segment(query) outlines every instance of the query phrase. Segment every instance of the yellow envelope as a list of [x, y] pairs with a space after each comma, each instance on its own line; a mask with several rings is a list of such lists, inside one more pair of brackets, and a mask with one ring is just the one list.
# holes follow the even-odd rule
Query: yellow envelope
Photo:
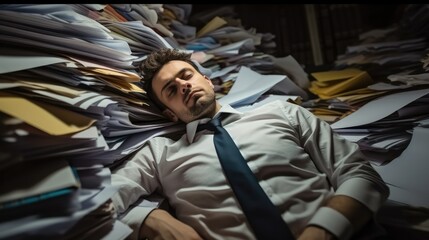
[[22, 120], [28, 124], [52, 135], [64, 135], [79, 132], [88, 128], [95, 122], [95, 120], [72, 111], [45, 103], [33, 101], [19, 96], [10, 94], [8, 93], [0, 92], [0, 111], [1, 111], [9, 115]]

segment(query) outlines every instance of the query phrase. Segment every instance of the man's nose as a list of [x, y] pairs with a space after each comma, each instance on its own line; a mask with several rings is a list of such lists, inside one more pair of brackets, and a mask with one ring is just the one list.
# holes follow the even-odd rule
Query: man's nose
[[189, 90], [192, 86], [190, 82], [188, 81], [182, 80], [178, 80], [180, 85], [180, 89], [182, 93], [184, 93]]

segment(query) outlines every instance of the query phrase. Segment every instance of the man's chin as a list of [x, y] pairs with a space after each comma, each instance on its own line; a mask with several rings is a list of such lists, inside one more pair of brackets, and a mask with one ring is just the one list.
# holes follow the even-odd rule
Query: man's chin
[[191, 114], [196, 118], [194, 119], [205, 117], [209, 114], [213, 112], [215, 107], [215, 102], [213, 101], [196, 101], [190, 110]]

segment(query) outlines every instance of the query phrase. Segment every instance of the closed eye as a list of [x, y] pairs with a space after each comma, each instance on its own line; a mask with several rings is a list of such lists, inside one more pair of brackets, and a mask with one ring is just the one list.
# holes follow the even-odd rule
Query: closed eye
[[169, 97], [173, 96], [176, 92], [177, 91], [177, 87], [173, 85], [174, 86], [169, 87], [168, 90], [168, 95], [167, 93], [168, 97]]
[[187, 71], [182, 75], [182, 79], [184, 80], [188, 80], [192, 78], [193, 76], [192, 72], [191, 71]]

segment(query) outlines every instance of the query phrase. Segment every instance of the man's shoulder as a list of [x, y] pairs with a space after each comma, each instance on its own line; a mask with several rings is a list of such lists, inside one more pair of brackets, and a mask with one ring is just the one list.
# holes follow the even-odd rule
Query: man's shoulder
[[298, 104], [289, 102], [285, 100], [274, 100], [252, 110], [246, 113], [250, 116], [259, 116], [263, 115], [267, 118], [274, 118], [283, 119], [289, 121], [293, 125], [297, 125], [298, 120], [297, 122], [296, 118], [301, 115], [306, 114], [304, 108]]
[[278, 99], [264, 104], [254, 109], [254, 111], [260, 111], [263, 109], [276, 109], [280, 110], [287, 109], [299, 109], [300, 107], [300, 106], [294, 103], [289, 102], [285, 100], [282, 100]]

